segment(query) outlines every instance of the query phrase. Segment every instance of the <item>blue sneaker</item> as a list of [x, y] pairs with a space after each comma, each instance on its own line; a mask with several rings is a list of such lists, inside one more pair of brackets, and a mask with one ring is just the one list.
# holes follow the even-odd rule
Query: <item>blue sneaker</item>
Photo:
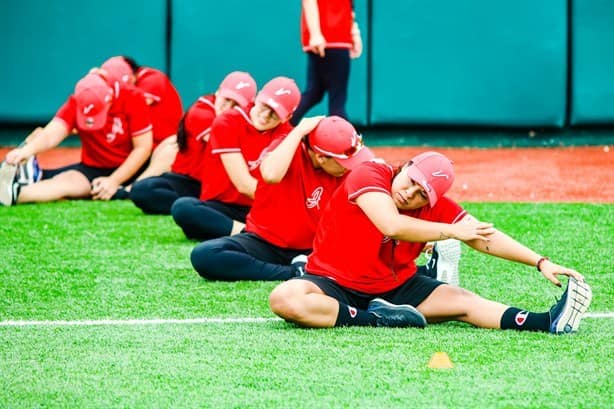
[[568, 281], [567, 287], [561, 298], [550, 310], [550, 332], [554, 334], [567, 334], [576, 332], [579, 326], [582, 317], [589, 307], [592, 297], [592, 291], [589, 285], [583, 281], [578, 281], [571, 276]]
[[10, 206], [15, 204], [17, 194], [19, 185], [15, 182], [17, 170], [17, 166], [11, 165], [4, 161], [0, 165], [0, 204], [6, 206]]
[[425, 317], [414, 307], [406, 304], [398, 305], [393, 304], [381, 298], [375, 298], [369, 302], [367, 311], [377, 317], [376, 323], [378, 327], [413, 327], [424, 328], [427, 324]]

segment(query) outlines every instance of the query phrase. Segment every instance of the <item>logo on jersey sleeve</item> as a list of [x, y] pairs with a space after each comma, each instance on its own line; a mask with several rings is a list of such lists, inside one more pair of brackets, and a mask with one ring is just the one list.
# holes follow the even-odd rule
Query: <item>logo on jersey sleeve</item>
[[306, 199], [306, 207], [310, 209], [315, 207], [316, 208], [320, 209], [320, 208], [319, 204], [323, 193], [323, 187], [319, 186], [321, 187], [317, 187], [312, 193], [311, 196]]

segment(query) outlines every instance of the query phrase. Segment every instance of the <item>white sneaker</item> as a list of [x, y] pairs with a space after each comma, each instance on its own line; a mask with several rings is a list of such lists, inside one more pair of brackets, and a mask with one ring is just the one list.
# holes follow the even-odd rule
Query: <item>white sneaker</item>
[[17, 171], [17, 166], [11, 165], [4, 160], [0, 166], [0, 203], [5, 206], [10, 206], [14, 204], [15, 200], [15, 191], [14, 186], [15, 178]]
[[305, 266], [307, 262], [307, 255], [301, 254], [299, 254], [291, 260], [291, 266], [293, 266], [294, 267], [296, 276], [298, 277], [302, 276], [306, 274]]
[[461, 248], [460, 241], [453, 239], [444, 240], [435, 242], [430, 259], [427, 261], [426, 266], [428, 271], [436, 270], [434, 274], [431, 274], [438, 280], [452, 285], [459, 286], [459, 263], [461, 255]]

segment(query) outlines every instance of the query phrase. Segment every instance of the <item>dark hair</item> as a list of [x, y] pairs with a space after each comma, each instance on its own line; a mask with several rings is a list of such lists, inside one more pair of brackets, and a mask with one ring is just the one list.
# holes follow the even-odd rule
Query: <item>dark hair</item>
[[177, 143], [178, 145], [179, 151], [183, 151], [186, 149], [187, 143], [187, 136], [188, 138], [187, 132], [185, 128], [185, 119], [187, 114], [188, 113], [184, 114], [179, 122], [177, 131], [176, 136]]
[[134, 74], [136, 75], [136, 73], [141, 66], [131, 57], [127, 56], [122, 56], [122, 57], [131, 68]]

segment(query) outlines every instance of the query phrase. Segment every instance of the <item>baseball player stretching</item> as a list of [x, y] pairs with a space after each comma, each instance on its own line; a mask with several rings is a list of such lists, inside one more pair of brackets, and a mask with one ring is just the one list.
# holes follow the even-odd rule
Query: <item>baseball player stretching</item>
[[[384, 163], [369, 162], [354, 170], [335, 193], [324, 213], [314, 241], [314, 249], [306, 264], [306, 275], [279, 285], [270, 296], [271, 310], [284, 319], [306, 327], [360, 326], [423, 327], [430, 323], [454, 320], [468, 323], [478, 327], [552, 332], [559, 334], [577, 331], [583, 312], [587, 310], [592, 296], [590, 288], [578, 272], [554, 263], [492, 227], [492, 224], [479, 222], [453, 201], [444, 196], [455, 178], [451, 160], [436, 152], [426, 152], [415, 157], [398, 171]], [[535, 313], [488, 300], [460, 287], [449, 285], [417, 272], [415, 262], [425, 242], [455, 238], [483, 253], [536, 267], [552, 284], [560, 286], [557, 275], [569, 275], [567, 288], [560, 301], [547, 312]]]
[[222, 82], [214, 95], [201, 96], [190, 108], [180, 122], [177, 132], [177, 141], [178, 151], [170, 171], [156, 177], [145, 178], [134, 183], [130, 192], [130, 199], [147, 214], [170, 214], [173, 203], [180, 197], [187, 197], [198, 198], [201, 191], [201, 177], [207, 173], [202, 167], [213, 121], [216, 116], [236, 106], [245, 109], [253, 103], [256, 93], [256, 83], [248, 73], [236, 71], [227, 75]]
[[192, 265], [202, 277], [214, 280], [283, 280], [302, 274], [304, 263], [300, 261], [311, 249], [316, 228], [322, 212], [345, 174], [362, 162], [373, 158], [373, 154], [362, 144], [362, 140], [350, 123], [339, 117], [313, 117], [302, 120], [285, 139], [277, 139], [267, 150], [260, 166], [263, 182], [259, 182], [252, 208], [247, 218], [245, 232], [232, 236], [204, 242], [194, 248], [191, 254]]
[[[152, 127], [148, 108], [142, 92], [132, 89], [126, 89], [116, 92], [97, 74], [88, 74], [76, 84], [74, 93], [57, 112], [54, 118], [40, 131], [31, 137], [23, 147], [16, 148], [8, 153], [0, 171], [0, 202], [6, 206], [18, 203], [46, 202], [64, 199], [91, 198], [95, 200], [110, 200], [121, 184], [128, 183], [134, 179], [149, 157], [152, 147]], [[23, 186], [15, 180], [16, 165], [39, 153], [54, 148], [74, 130], [78, 131], [81, 141], [81, 162], [58, 169], [43, 171], [43, 181]]]
[[238, 233], [243, 229], [246, 216], [251, 206], [260, 174], [258, 170], [263, 149], [276, 139], [285, 137], [292, 128], [288, 121], [296, 107], [300, 98], [298, 88], [292, 79], [284, 77], [277, 77], [268, 82], [258, 94], [254, 105], [246, 111], [238, 106], [222, 114], [214, 120], [203, 163], [202, 188], [199, 199], [187, 197], [178, 199], [171, 208], [171, 213], [175, 221], [182, 229], [189, 239], [206, 240]]

